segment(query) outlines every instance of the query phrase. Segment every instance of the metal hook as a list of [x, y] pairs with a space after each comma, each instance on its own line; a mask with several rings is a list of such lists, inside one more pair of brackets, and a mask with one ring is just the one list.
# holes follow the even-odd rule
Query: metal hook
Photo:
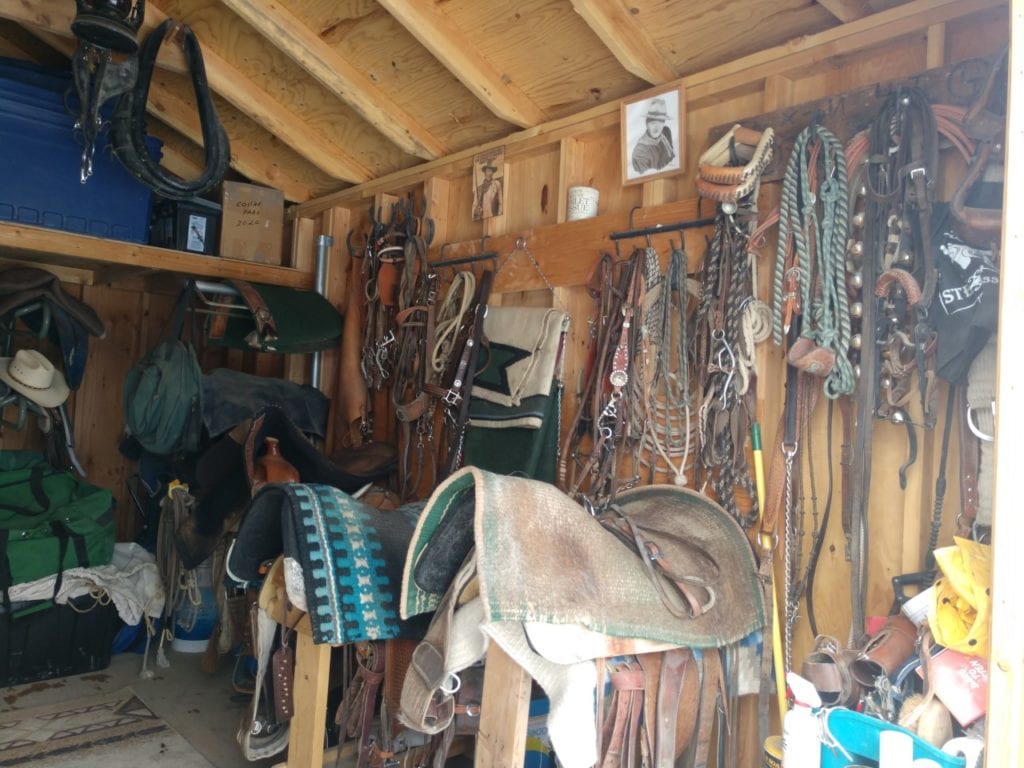
[[[973, 413], [975, 409], [969, 402], [967, 405], [967, 421], [970, 431], [979, 439], [986, 442], [994, 442], [994, 435], [990, 435], [983, 432], [981, 430], [974, 421]], [[995, 418], [996, 405], [994, 399], [990, 405], [993, 417]]]
[[643, 206], [635, 206], [630, 209], [629, 218], [629, 230], [635, 229], [634, 220], [634, 215], [636, 211], [641, 210]]
[[[721, 402], [723, 406], [727, 405], [727, 397], [730, 386], [735, 375], [736, 359], [731, 347], [725, 339], [723, 332], [719, 339], [721, 345], [716, 356], [716, 364], [720, 371], [727, 373], [726, 381], [722, 391]], [[729, 361], [728, 368], [723, 363], [723, 354], [728, 355]]]

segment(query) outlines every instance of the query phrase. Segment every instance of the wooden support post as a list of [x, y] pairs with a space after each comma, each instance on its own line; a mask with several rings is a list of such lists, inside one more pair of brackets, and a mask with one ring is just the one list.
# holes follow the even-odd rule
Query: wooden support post
[[[326, 277], [323, 294], [337, 311], [344, 316], [348, 298], [348, 285], [351, 257], [345, 240], [351, 225], [351, 211], [345, 208], [335, 207], [323, 213], [321, 225], [321, 234], [331, 237], [332, 241], [327, 254]], [[340, 342], [337, 346], [322, 351], [319, 390], [330, 398], [330, 409], [328, 425], [334, 424], [339, 403], [338, 392], [339, 363], [341, 354]], [[323, 447], [325, 454], [333, 454], [339, 436], [329, 426]]]
[[946, 62], [946, 23], [937, 23], [929, 26], [927, 30], [926, 43], [926, 68], [931, 69], [944, 66]]
[[581, 184], [580, 178], [584, 172], [582, 158], [583, 143], [574, 137], [565, 137], [560, 140], [559, 165], [559, 174], [558, 185], [555, 193], [557, 197], [557, 210], [556, 221], [560, 223], [567, 221], [568, 209], [568, 190], [570, 186]]
[[431, 245], [434, 249], [440, 248], [440, 245], [448, 240], [448, 225], [452, 218], [450, 211], [450, 197], [451, 183], [447, 178], [432, 176], [424, 181], [424, 198], [427, 216], [434, 222], [434, 236]]
[[642, 184], [642, 206], [645, 208], [661, 205], [672, 201], [673, 191], [675, 183], [667, 179], [657, 179]]
[[296, 632], [296, 666], [294, 680], [295, 713], [291, 723], [287, 762], [274, 768], [321, 768], [324, 764], [325, 715], [328, 695], [331, 645], [314, 644], [311, 635], [304, 632]]
[[772, 111], [784, 108], [792, 103], [793, 95], [793, 80], [780, 74], [769, 74], [764, 81], [763, 103], [765, 111]]
[[489, 646], [486, 662], [480, 725], [475, 754], [475, 768], [506, 768], [523, 765], [525, 757], [526, 736], [531, 686], [531, 677], [493, 641]]
[[[1004, 215], [1002, 251], [1000, 282], [999, 341], [997, 355], [993, 527], [992, 616], [989, 695], [985, 762], [988, 766], [1021, 765], [1024, 760], [1024, 658], [1020, 645], [1024, 628], [1024, 603], [1020, 598], [1020, 535], [1024, 528], [1024, 521], [1018, 513], [1021, 486], [1017, 474], [1024, 458], [1024, 444], [1017, 435], [1024, 416], [1024, 366], [1014, 340], [1024, 329], [1024, 273], [1021, 262], [1013, 257], [1024, 244], [1024, 224], [1020, 217]], [[1016, 0], [1011, 5], [1010, 81], [1007, 103], [1006, 168], [1016, 168], [1024, 158], [1024, 80], [1021, 76], [1021, 53], [1024, 49], [1024, 2]], [[1019, 211], [1024, 197], [1024, 181], [1015, 173], [1007, 174], [1003, 212]]]
[[[291, 252], [291, 266], [308, 272], [314, 268], [315, 260], [315, 243], [316, 221], [309, 218], [298, 218], [293, 222]], [[308, 383], [309, 371], [309, 357], [304, 354], [288, 354], [285, 360], [285, 378], [290, 381], [302, 384]]]
[[385, 222], [390, 220], [393, 206], [400, 199], [397, 195], [386, 193], [378, 193], [374, 198], [374, 214], [380, 220]]

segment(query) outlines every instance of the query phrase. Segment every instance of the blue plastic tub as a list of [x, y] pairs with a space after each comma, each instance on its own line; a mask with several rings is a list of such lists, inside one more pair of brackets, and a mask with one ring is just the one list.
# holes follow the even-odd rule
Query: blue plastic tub
[[[74, 118], [64, 106], [64, 96], [70, 84], [70, 72], [51, 70], [21, 62], [0, 59], [0, 219], [101, 237], [141, 243], [148, 243], [150, 216], [153, 203], [153, 191], [132, 176], [111, 153], [106, 133], [101, 134], [93, 159], [93, 175], [84, 185], [80, 180], [81, 147], [74, 131]], [[161, 141], [147, 136], [147, 145], [153, 158], [161, 158]]]
[[879, 735], [884, 730], [896, 730], [909, 734], [914, 742], [913, 759], [930, 758], [942, 768], [965, 768], [965, 758], [948, 755], [909, 731], [898, 726], [851, 710], [837, 708], [827, 711], [827, 726], [834, 739], [854, 758], [849, 760], [837, 749], [822, 746], [821, 768], [844, 768], [852, 764], [877, 766], [879, 757]]
[[7, 57], [0, 57], [0, 80], [12, 81], [30, 90], [41, 90], [62, 93], [69, 87], [72, 81], [71, 69], [56, 69], [26, 61]]

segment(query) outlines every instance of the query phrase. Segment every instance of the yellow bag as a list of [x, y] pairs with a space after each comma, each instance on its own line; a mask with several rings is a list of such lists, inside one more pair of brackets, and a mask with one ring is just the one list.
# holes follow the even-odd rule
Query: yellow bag
[[941, 645], [969, 655], [987, 657], [989, 652], [991, 604], [991, 550], [989, 546], [972, 540], [954, 537], [955, 545], [934, 550], [935, 560], [943, 575], [934, 582], [934, 599], [929, 609], [928, 621], [935, 641]]

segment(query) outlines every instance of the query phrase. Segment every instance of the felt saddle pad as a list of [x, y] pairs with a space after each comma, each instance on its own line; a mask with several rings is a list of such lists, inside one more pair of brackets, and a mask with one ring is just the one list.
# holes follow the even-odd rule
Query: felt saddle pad
[[228, 313], [225, 328], [213, 332], [216, 325], [211, 314], [207, 324], [207, 344], [244, 349], [256, 347], [265, 352], [294, 353], [307, 353], [336, 347], [340, 342], [342, 327], [341, 315], [329, 300], [316, 292], [280, 286], [252, 283], [252, 288], [257, 292], [272, 316], [278, 337], [258, 344], [251, 343], [251, 335], [257, 327], [252, 315], [244, 311]]
[[553, 486], [529, 479], [497, 475], [467, 466], [443, 482], [427, 501], [410, 544], [402, 580], [401, 613], [406, 617], [436, 609], [448, 585], [471, 548], [476, 547], [477, 573], [486, 622], [532, 622], [578, 625], [602, 634], [699, 648], [718, 647], [737, 641], [765, 625], [765, 609], [753, 553], [737, 522], [717, 504], [698, 494], [671, 486], [649, 486], [635, 503], [669, 506], [679, 521], [679, 535], [695, 535], [722, 567], [714, 583], [716, 602], [707, 612], [695, 618], [675, 616], [665, 607], [641, 559], [577, 503]]
[[405, 622], [400, 619], [397, 602], [404, 559], [420, 505], [411, 505], [394, 510], [379, 510], [364, 504], [334, 487], [321, 484], [288, 483], [268, 485], [255, 496], [241, 526], [229, 559], [230, 572], [243, 579], [259, 579], [259, 565], [281, 553], [300, 564], [314, 643], [343, 644], [360, 641], [422, 636], [426, 621]]
[[469, 416], [471, 425], [498, 428], [521, 427], [536, 429], [541, 427], [555, 369], [566, 313], [556, 309], [527, 307], [488, 307], [483, 329], [487, 340], [487, 354], [483, 367], [475, 374]]

